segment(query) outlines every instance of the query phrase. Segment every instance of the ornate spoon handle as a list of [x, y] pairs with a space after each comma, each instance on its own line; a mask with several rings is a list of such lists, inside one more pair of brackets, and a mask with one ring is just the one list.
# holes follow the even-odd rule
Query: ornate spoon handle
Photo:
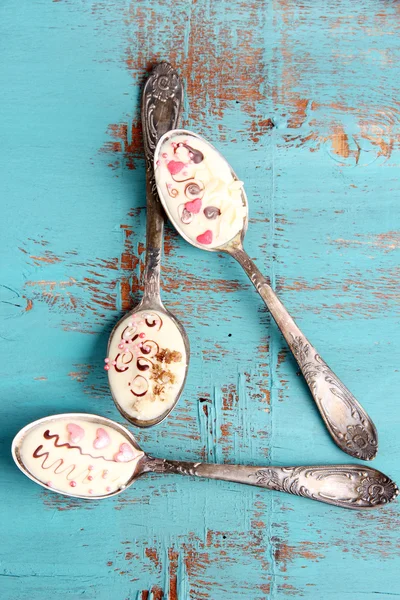
[[146, 164], [146, 193], [147, 211], [146, 234], [146, 254], [144, 284], [144, 296], [142, 304], [149, 303], [154, 299], [160, 305], [160, 265], [163, 240], [164, 216], [161, 204], [159, 200], [154, 178], [153, 159], [155, 148], [160, 137], [169, 130], [178, 126], [182, 110], [183, 96], [183, 88], [177, 73], [169, 63], [164, 62], [156, 65], [148, 79], [143, 91], [141, 113]]
[[288, 344], [303, 374], [328, 430], [336, 444], [345, 452], [352, 456], [364, 460], [371, 460], [376, 456], [378, 445], [377, 431], [372, 421], [359, 403], [323, 360], [301, 331], [254, 263], [241, 246], [232, 246], [227, 249], [232, 256], [241, 264], [272, 315]]
[[213, 479], [217, 479], [251, 485], [302, 496], [322, 502], [345, 508], [360, 509], [374, 508], [385, 504], [395, 499], [398, 493], [398, 488], [392, 480], [378, 470], [362, 465], [303, 466], [291, 467], [260, 467], [195, 463], [176, 461], [146, 457], [144, 471], [148, 471], [160, 473], [175, 473]]

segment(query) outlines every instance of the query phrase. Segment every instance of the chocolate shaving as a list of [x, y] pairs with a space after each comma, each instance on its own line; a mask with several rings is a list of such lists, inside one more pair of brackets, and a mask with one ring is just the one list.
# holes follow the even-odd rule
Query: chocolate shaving
[[181, 220], [184, 224], [188, 224], [192, 222], [193, 217], [192, 213], [185, 208], [183, 208], [181, 216]]
[[147, 355], [149, 355], [153, 350], [154, 352], [154, 357], [159, 351], [159, 347], [157, 343], [155, 341], [151, 340], [146, 340], [142, 345], [140, 349], [141, 353]]
[[144, 358], [138, 358], [137, 361], [136, 365], [138, 370], [142, 371], [146, 371], [149, 370], [152, 365], [152, 363], [148, 360]]
[[203, 187], [202, 189], [194, 180], [193, 182], [186, 185], [184, 190], [185, 196], [189, 198], [189, 199], [193, 199], [195, 197], [202, 197], [204, 190], [204, 186], [202, 183]]

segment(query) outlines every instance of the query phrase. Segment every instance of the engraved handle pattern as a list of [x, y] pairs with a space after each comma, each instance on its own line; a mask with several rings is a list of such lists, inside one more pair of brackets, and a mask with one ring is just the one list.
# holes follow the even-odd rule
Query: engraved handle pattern
[[328, 430], [335, 442], [342, 450], [350, 455], [363, 460], [371, 460], [376, 456], [378, 445], [377, 431], [372, 421], [359, 403], [323, 360], [301, 331], [256, 266], [239, 244], [226, 249], [242, 266], [265, 303], [287, 342], [298, 363]]
[[143, 304], [154, 299], [160, 303], [160, 265], [163, 240], [164, 216], [158, 196], [154, 178], [153, 163], [154, 152], [159, 138], [168, 131], [178, 126], [182, 109], [183, 97], [183, 88], [177, 73], [170, 64], [164, 62], [157, 65], [153, 70], [146, 83], [142, 97], [141, 113], [146, 164], [146, 192], [147, 212], [146, 235], [146, 250]]
[[261, 487], [271, 490], [278, 491], [300, 496], [341, 507], [355, 509], [365, 509], [374, 508], [388, 503], [395, 499], [398, 494], [398, 489], [395, 483], [388, 477], [379, 471], [363, 465], [303, 466], [291, 467], [260, 467], [183, 462], [147, 457], [144, 471], [149, 471], [159, 473], [173, 473], [234, 482]]

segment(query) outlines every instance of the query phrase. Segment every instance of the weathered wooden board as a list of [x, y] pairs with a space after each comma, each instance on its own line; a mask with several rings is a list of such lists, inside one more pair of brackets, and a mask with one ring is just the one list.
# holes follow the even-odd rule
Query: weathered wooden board
[[[44, 491], [17, 472], [8, 450], [14, 433], [25, 423], [48, 414], [67, 411], [96, 412], [123, 422], [110, 398], [102, 362], [112, 324], [139, 298], [145, 239], [144, 167], [139, 117], [140, 86], [152, 63], [165, 58], [177, 65], [186, 83], [185, 125], [211, 138], [246, 182], [252, 215], [246, 245], [316, 347], [370, 412], [380, 432], [380, 449], [375, 465], [400, 482], [399, 335], [399, 295], [400, 31], [400, 3], [381, 0], [287, 1], [137, 0], [71, 0], [24, 2], [3, 0], [0, 9], [1, 81], [1, 287], [0, 305], [2, 464], [1, 600], [40, 600], [47, 598], [102, 600], [270, 600], [279, 598], [385, 600], [400, 595], [399, 502], [376, 512], [356, 513], [249, 487], [170, 476], [148, 476], [124, 494], [104, 502], [72, 501]], [[186, 326], [193, 350], [188, 384], [178, 407], [164, 424], [147, 432], [135, 432], [144, 449], [158, 456], [259, 464], [304, 464], [352, 462], [333, 445], [279, 333], [240, 268], [227, 257], [197, 251], [168, 228], [163, 269], [163, 298]]]

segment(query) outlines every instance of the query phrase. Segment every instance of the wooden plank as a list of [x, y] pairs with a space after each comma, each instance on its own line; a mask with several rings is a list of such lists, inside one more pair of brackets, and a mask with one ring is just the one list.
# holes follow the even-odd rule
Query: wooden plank
[[[5, 0], [1, 7], [2, 85], [1, 143], [2, 273], [0, 296], [2, 457], [3, 461], [1, 561], [1, 599], [40, 600], [53, 595], [65, 599], [128, 600], [271, 600], [288, 597], [370, 600], [399, 596], [399, 503], [368, 513], [348, 512], [301, 499], [227, 483], [154, 475], [142, 479], [126, 493], [102, 503], [73, 500], [43, 491], [18, 473], [8, 452], [12, 437], [23, 424], [47, 414], [68, 411], [96, 412], [123, 422], [111, 400], [102, 363], [111, 326], [139, 299], [145, 237], [144, 167], [139, 112], [140, 88], [146, 73], [159, 58], [175, 63], [186, 82], [185, 125], [208, 137], [225, 155], [246, 184], [251, 210], [246, 246], [313, 343], [369, 411], [381, 435], [376, 466], [400, 482], [398, 385], [399, 165], [399, 5], [372, 0], [320, 2], [176, 0], [173, 4], [153, 0], [15, 3]], [[187, 329], [193, 351], [186, 391], [173, 415], [155, 430], [134, 432], [147, 452], [173, 458], [258, 464], [304, 464], [354, 462], [332, 444], [283, 340], [239, 267], [228, 258], [190, 248], [168, 225], [163, 270], [163, 299]]]

